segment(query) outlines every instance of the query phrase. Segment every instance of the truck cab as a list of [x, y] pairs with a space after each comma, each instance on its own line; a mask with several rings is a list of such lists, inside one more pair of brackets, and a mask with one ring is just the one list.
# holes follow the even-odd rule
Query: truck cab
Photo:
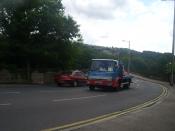
[[124, 70], [124, 67], [122, 63], [117, 60], [111, 59], [92, 59], [90, 71], [88, 73], [88, 85], [90, 90], [94, 90], [96, 88], [110, 88], [114, 89], [125, 88], [129, 88], [131, 82], [131, 78], [128, 73]]

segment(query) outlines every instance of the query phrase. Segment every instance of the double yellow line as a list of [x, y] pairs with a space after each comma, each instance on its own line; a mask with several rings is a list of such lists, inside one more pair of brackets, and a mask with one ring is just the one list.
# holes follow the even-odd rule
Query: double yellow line
[[168, 92], [167, 88], [161, 85], [160, 85], [162, 90], [161, 94], [157, 97], [144, 103], [127, 109], [120, 111], [115, 112], [100, 116], [90, 119], [89, 119], [82, 121], [77, 122], [65, 125], [52, 128], [41, 130], [44, 131], [58, 131], [78, 129], [78, 128], [93, 124], [108, 120], [115, 118], [128, 113], [148, 107], [154, 104], [160, 100], [162, 98], [166, 96], [167, 96]]

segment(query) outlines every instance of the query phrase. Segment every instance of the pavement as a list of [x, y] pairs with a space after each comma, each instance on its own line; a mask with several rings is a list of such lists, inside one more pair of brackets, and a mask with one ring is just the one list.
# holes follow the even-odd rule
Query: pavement
[[[131, 108], [136, 107], [140, 109], [140, 105], [147, 102], [156, 98], [161, 94], [162, 90], [160, 85], [150, 82], [138, 79], [134, 79], [130, 90], [121, 90], [116, 92], [107, 90], [101, 90], [89, 91], [88, 87], [64, 87], [37, 85], [20, 85], [16, 84], [10, 85], [0, 85], [0, 131], [37, 131], [45, 129], [49, 131], [68, 129], [76, 129], [74, 127], [79, 127], [79, 125], [85, 125], [82, 122], [86, 124], [90, 122], [83, 122], [89, 119], [92, 123], [94, 121], [107, 119], [106, 116], [112, 117], [116, 114], [132, 111], [127, 109]], [[76, 126], [72, 126], [73, 123], [77, 125]]]
[[82, 127], [78, 129], [74, 129], [74, 131], [175, 131], [175, 85], [174, 87], [170, 87], [168, 83], [154, 80], [151, 80], [143, 77], [135, 76], [136, 77], [142, 79], [147, 80], [161, 84], [168, 88], [168, 95], [160, 101], [152, 106], [133, 112], [130, 113], [119, 117], [113, 118], [113, 119], [94, 124], [88, 126]]

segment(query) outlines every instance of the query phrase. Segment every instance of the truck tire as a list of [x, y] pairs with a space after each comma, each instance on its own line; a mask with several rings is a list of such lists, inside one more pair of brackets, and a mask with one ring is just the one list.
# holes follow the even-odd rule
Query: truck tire
[[119, 87], [115, 89], [117, 90], [120, 90], [122, 88], [121, 85], [122, 82], [120, 78], [118, 81], [119, 85]]
[[130, 83], [128, 83], [126, 87], [126, 89], [129, 89], [130, 85]]
[[93, 86], [89, 86], [89, 90], [93, 91], [94, 89], [95, 91], [95, 87]]
[[131, 80], [132, 79], [129, 79], [128, 88], [130, 88]]
[[129, 79], [128, 84], [124, 85], [124, 89], [129, 89], [130, 87], [130, 85], [131, 81]]

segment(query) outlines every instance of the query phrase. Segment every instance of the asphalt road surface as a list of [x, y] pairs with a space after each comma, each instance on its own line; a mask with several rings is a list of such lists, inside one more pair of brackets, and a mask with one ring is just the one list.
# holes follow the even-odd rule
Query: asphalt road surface
[[114, 112], [138, 105], [143, 103], [156, 97], [160, 95], [161, 91], [160, 85], [138, 79], [134, 79], [130, 89], [113, 92], [111, 91], [98, 90], [94, 91], [89, 91], [88, 87], [62, 87], [52, 86], [30, 85], [0, 85], [0, 131], [38, 131], [44, 129], [60, 126], [71, 123], [96, 117], [102, 115]]

